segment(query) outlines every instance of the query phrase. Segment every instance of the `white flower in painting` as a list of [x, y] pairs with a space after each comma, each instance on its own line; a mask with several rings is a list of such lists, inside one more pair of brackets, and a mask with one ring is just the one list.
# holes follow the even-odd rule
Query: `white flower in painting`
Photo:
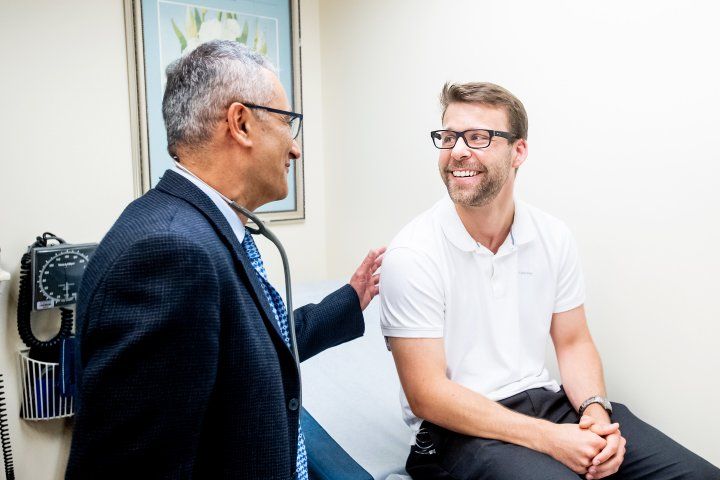
[[222, 34], [221, 39], [226, 40], [236, 40], [241, 34], [241, 28], [239, 24], [236, 19], [230, 18], [225, 18], [222, 23]]
[[200, 27], [199, 32], [199, 36], [200, 44], [211, 40], [224, 38], [222, 37], [223, 31], [223, 26], [220, 21], [215, 18], [213, 18], [204, 21]]
[[187, 39], [187, 43], [186, 47], [181, 53], [181, 55], [184, 55], [192, 51], [198, 46], [202, 43], [199, 38], [195, 37], [192, 37]]

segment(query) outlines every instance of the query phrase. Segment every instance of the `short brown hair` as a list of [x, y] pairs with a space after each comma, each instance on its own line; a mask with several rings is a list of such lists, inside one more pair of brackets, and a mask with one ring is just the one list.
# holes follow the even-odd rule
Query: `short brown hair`
[[528, 121], [526, 111], [521, 101], [510, 92], [501, 86], [492, 83], [484, 82], [456, 83], [447, 82], [442, 89], [440, 100], [443, 110], [442, 115], [443, 119], [448, 106], [452, 103], [477, 103], [495, 107], [501, 107], [505, 109], [510, 123], [510, 133], [517, 139], [527, 139], [528, 131]]

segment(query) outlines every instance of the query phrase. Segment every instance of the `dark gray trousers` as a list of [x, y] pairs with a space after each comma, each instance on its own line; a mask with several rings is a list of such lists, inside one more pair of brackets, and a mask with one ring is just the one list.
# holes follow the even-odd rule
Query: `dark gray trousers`
[[[583, 478], [550, 456], [521, 446], [500, 441], [468, 436], [456, 433], [424, 421], [406, 463], [406, 470], [414, 480], [434, 479], [455, 480], [518, 480], [529, 479], [576, 480]], [[635, 416], [623, 404], [613, 403], [612, 421], [619, 422], [622, 433], [627, 441], [625, 458], [618, 472], [606, 478], [616, 480], [638, 480], [643, 479], [662, 480], [677, 479], [720, 480], [720, 470]], [[556, 423], [578, 423], [579, 418], [563, 390], [553, 392], [542, 389], [532, 389], [498, 402], [514, 411]]]

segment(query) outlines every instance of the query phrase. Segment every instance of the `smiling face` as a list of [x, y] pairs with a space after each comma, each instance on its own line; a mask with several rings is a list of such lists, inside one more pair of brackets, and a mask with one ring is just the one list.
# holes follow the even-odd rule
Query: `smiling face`
[[[255, 144], [253, 154], [257, 162], [253, 178], [264, 195], [264, 203], [285, 198], [288, 193], [288, 185], [287, 178], [291, 159], [300, 159], [300, 150], [296, 141], [292, 138], [288, 120], [284, 115], [269, 112], [254, 110], [253, 114], [258, 115], [261, 139]], [[273, 97], [265, 106], [287, 111], [291, 110], [286, 94], [277, 76], [267, 70], [266, 72], [273, 86]]]
[[[511, 190], [514, 179], [513, 169], [518, 167], [525, 158], [525, 141], [521, 139], [511, 142], [496, 135], [489, 146], [483, 149], [473, 149], [468, 147], [460, 137], [453, 148], [440, 150], [439, 163], [439, 172], [454, 203], [465, 206], [483, 206], [489, 204], [504, 189]], [[461, 131], [473, 129], [486, 129], [509, 132], [509, 122], [505, 109], [482, 104], [457, 102], [449, 104], [443, 118], [443, 129]]]

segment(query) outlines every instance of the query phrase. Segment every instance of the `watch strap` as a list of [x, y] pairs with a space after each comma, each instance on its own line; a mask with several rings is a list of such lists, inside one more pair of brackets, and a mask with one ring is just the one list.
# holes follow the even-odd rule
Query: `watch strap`
[[612, 406], [610, 402], [607, 398], [597, 395], [595, 395], [585, 400], [581, 405], [578, 411], [579, 416], [582, 417], [586, 409], [591, 405], [595, 403], [600, 404], [611, 416], [612, 412]]

